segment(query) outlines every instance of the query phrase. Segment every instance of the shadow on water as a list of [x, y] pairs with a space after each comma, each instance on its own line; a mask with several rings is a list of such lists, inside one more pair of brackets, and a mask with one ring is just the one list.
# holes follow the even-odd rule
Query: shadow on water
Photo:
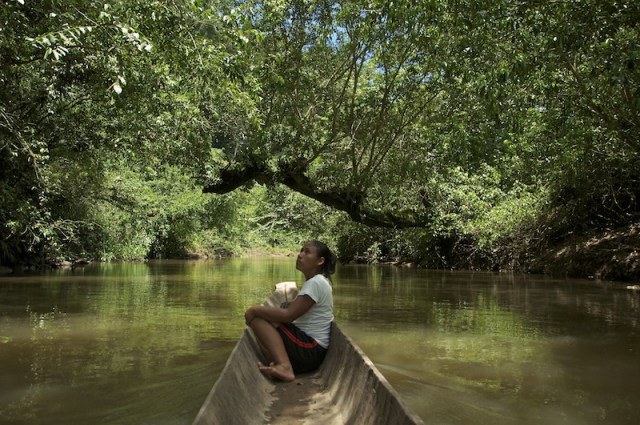
[[[635, 424], [640, 422], [640, 294], [597, 282], [485, 273], [449, 272], [353, 265], [340, 267], [334, 279], [335, 313], [343, 329], [361, 346], [412, 408], [430, 424]], [[121, 424], [190, 424], [244, 327], [242, 315], [247, 306], [261, 301], [277, 281], [301, 279], [291, 258], [277, 259], [241, 259], [214, 261], [163, 261], [133, 264], [92, 265], [80, 270], [0, 277], [0, 411], [0, 424]]]

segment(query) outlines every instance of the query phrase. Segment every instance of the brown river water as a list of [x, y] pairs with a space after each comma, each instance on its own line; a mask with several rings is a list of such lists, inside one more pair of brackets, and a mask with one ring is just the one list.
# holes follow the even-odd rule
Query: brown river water
[[[340, 326], [369, 356], [409, 406], [429, 424], [524, 424], [637, 425], [640, 421], [640, 291], [625, 290], [625, 284], [504, 274], [437, 271], [380, 266], [340, 265], [334, 279], [335, 316]], [[175, 261], [90, 265], [82, 269], [0, 276], [0, 425], [56, 424], [73, 425], [104, 424], [190, 424], [215, 381], [242, 330], [244, 308], [263, 299], [277, 281], [302, 280], [292, 257], [201, 261]]]

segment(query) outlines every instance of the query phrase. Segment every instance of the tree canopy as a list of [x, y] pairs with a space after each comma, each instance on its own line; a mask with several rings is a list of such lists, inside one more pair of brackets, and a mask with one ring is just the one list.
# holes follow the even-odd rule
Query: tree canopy
[[[613, 227], [638, 222], [640, 87], [640, 5], [634, 1], [569, 0], [564, 2], [492, 1], [231, 1], [40, 1], [5, 1], [0, 10], [0, 260], [10, 264], [29, 258], [88, 255], [109, 259], [183, 254], [191, 250], [235, 250], [225, 244], [232, 239], [247, 246], [257, 241], [242, 235], [255, 231], [271, 245], [324, 231], [346, 248], [354, 240], [368, 241], [364, 251], [379, 247], [408, 256], [428, 247], [436, 257], [453, 245], [489, 256], [508, 239], [555, 240], [584, 229]], [[376, 229], [345, 223], [343, 212], [353, 221]], [[302, 196], [288, 195], [282, 186]]]
[[[440, 180], [451, 180], [451, 170], [483, 179], [483, 189], [498, 189], [504, 193], [552, 189], [562, 196], [564, 190], [598, 191], [595, 197], [626, 198], [619, 213], [636, 210], [635, 194], [628, 190], [638, 181], [635, 172], [625, 178], [627, 188], [620, 190], [618, 172], [637, 166], [638, 138], [637, 6], [630, 3], [576, 2], [532, 4], [528, 2], [360, 2], [341, 4], [329, 2], [242, 2], [242, 12], [262, 36], [257, 44], [261, 55], [252, 62], [260, 89], [255, 102], [260, 122], [239, 140], [227, 134], [221, 170], [204, 190], [223, 194], [250, 180], [282, 183], [292, 189], [348, 213], [356, 222], [398, 228], [432, 225], [434, 209], [442, 210]], [[603, 180], [603, 186], [590, 178], [592, 172]], [[583, 156], [592, 165], [581, 164]]]

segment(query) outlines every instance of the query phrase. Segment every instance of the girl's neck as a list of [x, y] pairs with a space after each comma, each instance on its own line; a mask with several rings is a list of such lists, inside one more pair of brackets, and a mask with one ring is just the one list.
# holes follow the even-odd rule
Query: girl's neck
[[308, 280], [309, 280], [318, 274], [320, 274], [320, 271], [314, 271], [307, 274], [305, 274], [305, 281]]

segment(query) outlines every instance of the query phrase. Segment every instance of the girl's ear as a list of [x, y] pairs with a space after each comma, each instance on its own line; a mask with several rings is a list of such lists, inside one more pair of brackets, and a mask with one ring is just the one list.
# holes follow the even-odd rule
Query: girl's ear
[[325, 263], [325, 259], [324, 257], [320, 257], [318, 261], [317, 266], [321, 266]]

